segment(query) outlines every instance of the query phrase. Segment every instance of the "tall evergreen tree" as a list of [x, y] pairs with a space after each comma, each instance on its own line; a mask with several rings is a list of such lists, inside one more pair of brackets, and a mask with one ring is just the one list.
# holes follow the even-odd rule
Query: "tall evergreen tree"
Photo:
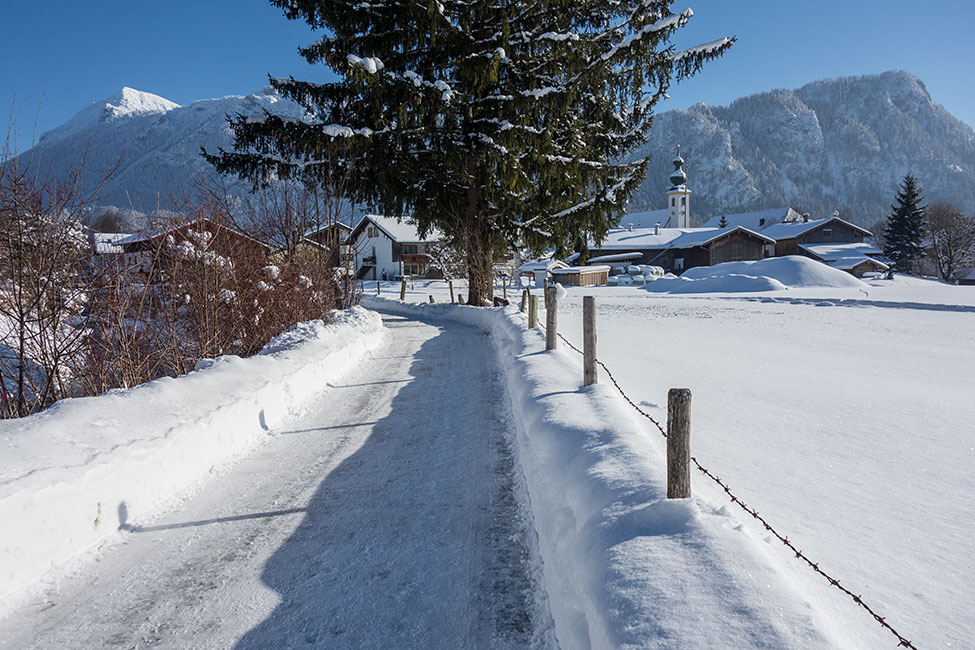
[[910, 273], [915, 271], [917, 262], [924, 256], [923, 240], [925, 232], [925, 218], [922, 192], [914, 176], [908, 173], [903, 180], [884, 231], [885, 246], [884, 254], [894, 261], [894, 266], [899, 272]]
[[289, 19], [302, 20], [327, 35], [299, 51], [310, 64], [322, 63], [339, 75], [339, 82], [320, 84], [290, 79], [271, 80], [275, 89], [308, 109], [308, 119], [295, 122], [268, 115], [262, 120], [232, 119], [236, 151], [207, 156], [221, 170], [259, 181], [297, 175], [315, 183], [322, 150], [340, 142], [356, 181], [353, 199], [390, 215], [407, 215], [423, 233], [436, 229], [466, 254], [471, 304], [487, 304], [492, 294], [492, 263], [495, 251], [517, 243], [537, 251], [553, 245], [561, 256], [581, 237], [601, 240], [618, 220], [629, 196], [645, 175], [647, 161], [622, 162], [626, 153], [645, 142], [655, 106], [671, 84], [691, 75], [733, 44], [728, 38], [678, 52], [670, 39], [694, 15], [690, 10], [672, 13], [669, 1], [650, 0], [389, 0], [381, 2], [354, 0], [271, 0]]

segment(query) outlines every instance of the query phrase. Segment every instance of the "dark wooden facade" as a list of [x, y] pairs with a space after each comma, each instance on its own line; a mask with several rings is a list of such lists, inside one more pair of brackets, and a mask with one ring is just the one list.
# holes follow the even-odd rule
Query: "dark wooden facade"
[[709, 244], [709, 264], [713, 265], [726, 262], [755, 261], [764, 258], [766, 242], [741, 231], [735, 231]]
[[799, 245], [834, 243], [863, 243], [866, 232], [850, 226], [838, 220], [832, 220], [817, 227], [797, 237], [777, 240], [775, 247], [775, 256], [798, 255], [809, 255], [801, 249]]
[[592, 267], [571, 267], [567, 269], [555, 269], [551, 272], [553, 280], [565, 286], [599, 286], [606, 285], [608, 282], [610, 267], [606, 266], [596, 266]]
[[594, 249], [590, 251], [592, 257], [629, 253], [640, 253], [641, 258], [628, 260], [627, 264], [660, 266], [669, 272], [678, 273], [691, 268], [735, 261], [757, 261], [766, 257], [766, 246], [772, 246], [772, 240], [758, 237], [744, 230], [733, 230], [711, 241], [698, 245], [683, 247], [676, 245], [654, 248], [614, 248], [610, 250]]

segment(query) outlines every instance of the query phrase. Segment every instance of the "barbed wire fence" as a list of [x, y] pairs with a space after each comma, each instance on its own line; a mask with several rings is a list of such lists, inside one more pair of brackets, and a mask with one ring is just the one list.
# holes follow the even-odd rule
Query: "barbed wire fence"
[[[721, 488], [735, 505], [758, 521], [764, 529], [775, 537], [794, 554], [796, 558], [802, 561], [815, 572], [827, 580], [829, 584], [851, 598], [853, 602], [867, 612], [878, 623], [898, 640], [898, 646], [912, 650], [918, 650], [916, 646], [899, 632], [863, 600], [862, 596], [842, 585], [840, 581], [822, 569], [818, 563], [814, 562], [791, 541], [777, 530], [755, 509], [749, 506], [733, 492], [727, 483], [699, 462], [696, 457], [691, 456], [690, 460], [701, 473]], [[596, 363], [605, 373], [625, 401], [643, 417], [650, 421], [664, 438], [668, 437], [667, 432], [658, 420], [638, 406], [623, 389], [606, 364], [597, 358]], [[585, 356], [584, 352], [571, 343], [567, 338], [557, 331], [556, 336], [569, 348], [579, 354]], [[537, 325], [540, 330], [546, 331], [540, 320]]]

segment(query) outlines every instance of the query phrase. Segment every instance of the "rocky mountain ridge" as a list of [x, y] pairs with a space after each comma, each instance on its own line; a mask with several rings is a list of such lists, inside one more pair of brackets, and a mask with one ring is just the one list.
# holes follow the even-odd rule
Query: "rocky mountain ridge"
[[[929, 201], [946, 200], [975, 213], [975, 131], [933, 102], [922, 81], [905, 72], [888, 72], [879, 75], [816, 81], [796, 90], [774, 90], [742, 98], [725, 107], [704, 105], [658, 114], [646, 145], [634, 155], [652, 157], [648, 177], [627, 207], [631, 211], [663, 208], [672, 158], [680, 143], [692, 196], [692, 223], [699, 223], [716, 214], [789, 206], [818, 218], [835, 212], [866, 226], [886, 216], [901, 178], [908, 172], [915, 173]], [[125, 88], [111, 97], [92, 103], [63, 125], [43, 135], [33, 149], [23, 154], [17, 161], [57, 175], [65, 174], [84, 161], [86, 190], [92, 190], [108, 171], [119, 166], [100, 191], [98, 203], [147, 212], [171, 206], [171, 199], [190, 192], [197, 181], [220, 182], [199, 154], [201, 146], [211, 151], [232, 146], [232, 135], [226, 123], [226, 115], [261, 116], [264, 109], [291, 117], [301, 116], [302, 109], [266, 88], [251, 95], [199, 100], [184, 107], [152, 94]]]
[[666, 207], [664, 193], [675, 149], [680, 143], [692, 196], [692, 220], [699, 222], [717, 214], [788, 206], [820, 218], [836, 212], [866, 226], [886, 216], [900, 181], [908, 171], [917, 176], [928, 200], [946, 200], [969, 212], [975, 212], [975, 131], [932, 100], [922, 81], [906, 72], [889, 72], [879, 75], [816, 81], [796, 90], [774, 90], [742, 98], [723, 108], [701, 104], [657, 115], [648, 142], [636, 155], [652, 155], [648, 178], [630, 201], [633, 211]]

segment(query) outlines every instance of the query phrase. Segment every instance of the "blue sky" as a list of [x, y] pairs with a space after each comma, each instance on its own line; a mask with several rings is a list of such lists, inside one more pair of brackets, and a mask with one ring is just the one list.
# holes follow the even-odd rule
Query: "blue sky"
[[[0, 119], [7, 123], [13, 107], [20, 136], [20, 150], [29, 146], [36, 122], [37, 135], [66, 121], [88, 103], [109, 96], [124, 86], [152, 92], [183, 105], [197, 99], [252, 92], [264, 86], [267, 74], [324, 80], [324, 71], [308, 66], [296, 55], [296, 48], [316, 37], [304, 24], [287, 21], [278, 10], [262, 0], [174, 0], [164, 3], [120, 1], [37, 3], [6, 0], [0, 6], [0, 35], [4, 51], [0, 61]], [[720, 105], [747, 94], [780, 87], [794, 88], [819, 78], [878, 73], [892, 69], [904, 69], [923, 79], [935, 101], [969, 124], [975, 126], [975, 58], [971, 45], [971, 25], [975, 23], [975, 2], [961, 0], [921, 3], [898, 0], [798, 1], [785, 0], [688, 0], [673, 7], [691, 6], [696, 15], [677, 41], [683, 47], [727, 35], [738, 35], [739, 43], [722, 59], [693, 79], [671, 90], [671, 99], [658, 107], [660, 111], [701, 102]]]

